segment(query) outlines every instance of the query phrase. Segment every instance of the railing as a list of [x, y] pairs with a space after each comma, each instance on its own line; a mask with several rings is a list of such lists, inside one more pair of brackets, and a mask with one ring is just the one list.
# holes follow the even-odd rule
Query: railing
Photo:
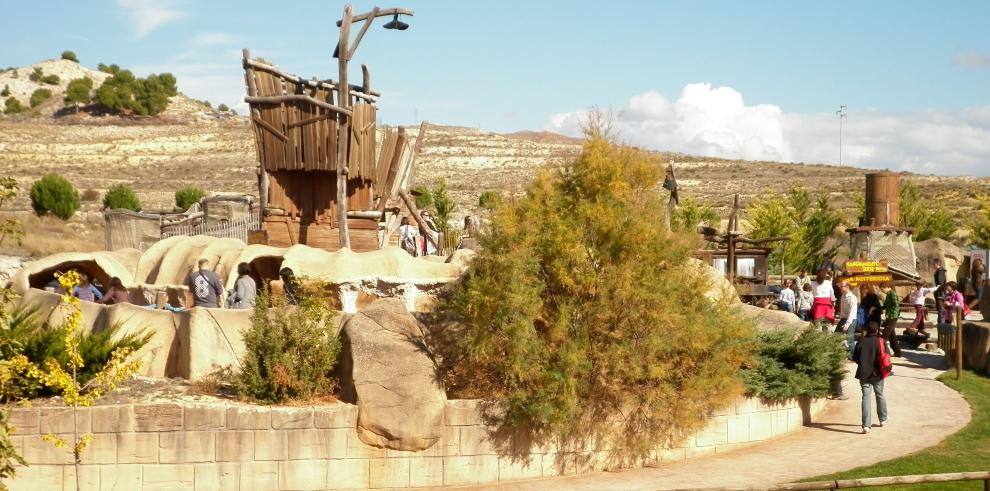
[[765, 488], [743, 487], [725, 487], [685, 489], [681, 491], [735, 491], [761, 489], [768, 491], [809, 491], [847, 489], [897, 485], [974, 481], [983, 481], [985, 491], [990, 491], [990, 471], [980, 471], [978, 472], [967, 472], [894, 476], [868, 478], [781, 484]]
[[177, 236], [206, 235], [219, 238], [235, 238], [247, 242], [248, 231], [258, 229], [259, 225], [258, 218], [253, 215], [241, 219], [212, 223], [205, 225], [201, 223], [192, 225], [185, 224], [166, 226], [162, 226], [162, 238]]

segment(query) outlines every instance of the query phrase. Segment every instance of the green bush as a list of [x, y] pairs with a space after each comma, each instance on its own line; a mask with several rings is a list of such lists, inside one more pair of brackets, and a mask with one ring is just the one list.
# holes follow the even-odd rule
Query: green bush
[[[661, 446], [675, 445], [704, 425], [708, 414], [734, 400], [744, 390], [737, 370], [751, 359], [752, 325], [726, 304], [713, 302], [701, 294], [709, 288], [708, 279], [698, 270], [687, 266], [699, 239], [693, 234], [671, 234], [660, 220], [643, 220], [664, 208], [657, 190], [664, 176], [664, 167], [655, 156], [611, 143], [600, 130], [592, 129], [579, 158], [558, 172], [545, 171], [527, 189], [525, 197], [495, 209], [488, 232], [480, 240], [482, 248], [462, 278], [439, 299], [429, 341], [441, 361], [444, 381], [453, 397], [497, 398], [503, 411], [493, 416], [498, 424], [527, 432], [538, 442], [554, 437], [577, 444], [590, 438], [621, 443], [617, 464], [639, 461]], [[611, 419], [621, 414], [623, 422]]]
[[31, 108], [34, 108], [43, 103], [52, 97], [52, 92], [48, 89], [41, 88], [35, 90], [32, 94], [29, 101]]
[[131, 187], [125, 184], [119, 184], [110, 188], [103, 197], [103, 208], [120, 209], [126, 209], [134, 211], [140, 211], [141, 207], [140, 202]]
[[190, 206], [196, 203], [201, 199], [206, 196], [206, 192], [200, 188], [190, 185], [180, 189], [175, 192], [175, 204], [178, 209], [182, 211], [188, 210]]
[[74, 79], [68, 83], [64, 99], [64, 103], [68, 105], [89, 104], [92, 99], [91, 94], [93, 86], [93, 81], [88, 78], [84, 77], [82, 78]]
[[113, 75], [117, 74], [120, 70], [120, 67], [116, 64], [107, 65], [103, 63], [99, 63], [97, 68], [99, 71]]
[[741, 373], [749, 394], [772, 400], [781, 400], [803, 396], [822, 397], [830, 394], [832, 382], [844, 377], [844, 367], [847, 351], [843, 344], [843, 337], [823, 332], [817, 328], [813, 327], [799, 333], [787, 330], [760, 332], [756, 344], [757, 358], [756, 363], [745, 367]]
[[43, 70], [39, 67], [33, 69], [32, 74], [29, 74], [29, 80], [33, 82], [41, 82], [44, 76]]
[[243, 335], [246, 350], [235, 386], [238, 392], [260, 402], [279, 403], [291, 400], [306, 400], [332, 393], [340, 384], [331, 374], [341, 350], [341, 340], [334, 334], [333, 323], [334, 311], [327, 305], [328, 291], [305, 292], [297, 291], [298, 305], [290, 305], [281, 297], [272, 296], [263, 290], [258, 296], [249, 329]]
[[126, 112], [144, 116], [160, 114], [167, 106], [169, 97], [177, 95], [176, 78], [168, 72], [158, 75], [153, 74], [143, 79], [135, 78], [131, 71], [118, 69], [114, 74], [103, 82], [96, 90], [93, 97], [94, 102], [110, 112]]
[[[52, 326], [40, 321], [37, 310], [17, 309], [12, 313], [5, 329], [0, 329], [0, 357], [6, 361], [19, 354], [26, 356], [33, 363], [40, 366], [47, 358], [56, 360], [63, 366], [67, 366], [68, 356], [65, 343], [66, 333], [65, 328]], [[152, 334], [147, 332], [133, 333], [120, 336], [120, 325], [115, 324], [99, 332], [84, 334], [79, 338], [79, 351], [85, 364], [78, 374], [80, 382], [84, 383], [92, 379], [110, 359], [113, 351], [118, 348], [141, 349], [150, 339]], [[3, 401], [12, 401], [52, 395], [34, 379], [29, 377], [16, 377], [3, 385], [0, 397]]]
[[425, 186], [415, 186], [410, 190], [414, 197], [416, 206], [418, 209], [422, 210], [427, 208], [433, 204], [432, 194], [429, 188]]
[[478, 206], [482, 208], [491, 210], [497, 207], [503, 200], [502, 196], [498, 191], [489, 190], [481, 193], [478, 199]]
[[27, 109], [21, 104], [19, 100], [14, 97], [8, 97], [5, 102], [5, 114], [17, 114], [23, 112]]
[[38, 215], [50, 214], [66, 220], [70, 218], [80, 208], [80, 201], [79, 194], [71, 183], [63, 177], [57, 174], [47, 174], [39, 180], [34, 182], [31, 188], [30, 195], [32, 207]]
[[52, 74], [50, 75], [45, 75], [41, 80], [43, 83], [51, 85], [58, 85], [60, 82], [60, 78], [56, 75]]
[[4, 87], [0, 93], [0, 97], [6, 97], [10, 96], [11, 92], [9, 86], [10, 85], [5, 84]]
[[217, 111], [222, 112], [227, 112], [230, 110], [228, 106], [225, 104], [222, 103], [217, 106]]
[[66, 60], [72, 61], [78, 63], [79, 61], [76, 55], [73, 51], [66, 50], [61, 53], [61, 59]]
[[449, 221], [452, 217], [453, 212], [456, 210], [456, 204], [448, 192], [446, 180], [441, 177], [436, 183], [431, 192], [434, 209], [437, 217], [437, 224], [445, 233], [449, 226]]

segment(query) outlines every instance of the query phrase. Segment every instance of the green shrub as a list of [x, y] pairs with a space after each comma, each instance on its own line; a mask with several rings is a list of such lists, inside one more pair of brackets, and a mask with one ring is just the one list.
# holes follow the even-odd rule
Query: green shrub
[[51, 74], [49, 75], [45, 75], [41, 80], [43, 83], [51, 85], [57, 85], [60, 83], [60, 79], [57, 75]]
[[61, 53], [61, 59], [66, 60], [72, 61], [78, 63], [79, 61], [76, 55], [73, 51], [66, 50]]
[[0, 92], [0, 97], [5, 97], [10, 96], [11, 92], [9, 86], [10, 85], [5, 84], [3, 89]]
[[410, 190], [414, 197], [416, 206], [418, 209], [422, 210], [427, 208], [433, 204], [432, 194], [429, 188], [425, 186], [415, 186]]
[[225, 104], [222, 103], [217, 106], [217, 111], [222, 112], [227, 112], [230, 110], [228, 106]]
[[71, 183], [63, 177], [57, 174], [47, 174], [39, 180], [34, 182], [31, 188], [30, 195], [32, 207], [38, 215], [50, 214], [66, 220], [70, 218], [80, 207], [79, 194]]
[[140, 202], [131, 187], [125, 184], [119, 184], [110, 188], [104, 196], [103, 201], [104, 208], [119, 209], [126, 209], [134, 211], [140, 211], [141, 207]]
[[[7, 329], [0, 329], [0, 357], [6, 361], [19, 354], [26, 356], [29, 361], [40, 366], [46, 359], [54, 359], [66, 367], [68, 360], [68, 354], [65, 343], [66, 332], [64, 327], [54, 327], [40, 321], [37, 310], [17, 309], [11, 314]], [[141, 349], [150, 339], [152, 334], [148, 332], [133, 333], [120, 336], [120, 325], [115, 324], [97, 333], [83, 334], [79, 339], [79, 351], [85, 365], [78, 373], [79, 381], [84, 383], [92, 379], [110, 359], [113, 351], [118, 348]], [[4, 402], [53, 395], [32, 377], [16, 377], [3, 385], [0, 397]]]
[[117, 74], [120, 70], [120, 67], [116, 64], [107, 65], [103, 63], [99, 63], [97, 68], [99, 71], [113, 75]]
[[52, 97], [52, 92], [48, 89], [41, 88], [35, 90], [32, 94], [29, 102], [32, 109], [43, 103]]
[[[262, 290], [257, 299], [250, 327], [243, 335], [246, 350], [236, 385], [237, 392], [260, 402], [279, 403], [291, 400], [305, 400], [333, 393], [339, 384], [331, 373], [341, 350], [341, 340], [334, 334], [333, 323], [334, 313], [325, 302], [330, 295], [328, 291], [307, 292], [297, 291], [298, 305], [287, 304], [283, 297], [272, 296]], [[323, 285], [320, 290], [329, 288]]]
[[93, 98], [94, 102], [110, 112], [126, 112], [144, 116], [160, 114], [167, 106], [169, 97], [177, 95], [176, 78], [168, 72], [158, 75], [153, 74], [143, 79], [135, 78], [131, 71], [118, 69], [114, 74], [103, 82], [96, 90]]
[[67, 86], [64, 101], [65, 104], [70, 105], [89, 104], [92, 99], [91, 94], [93, 86], [93, 81], [88, 78], [84, 77], [70, 81]]
[[847, 351], [843, 344], [843, 338], [813, 327], [799, 333], [787, 330], [760, 332], [756, 343], [757, 359], [755, 364], [745, 367], [741, 373], [749, 394], [772, 400], [781, 400], [803, 396], [822, 397], [830, 394], [832, 382], [844, 377], [844, 367]]
[[453, 212], [456, 210], [456, 204], [448, 192], [446, 180], [441, 177], [436, 183], [431, 192], [433, 204], [437, 217], [437, 225], [445, 232], [449, 225], [449, 221], [452, 217]]
[[200, 188], [190, 185], [180, 189], [175, 192], [175, 204], [178, 209], [182, 211], [188, 210], [190, 206], [196, 203], [201, 199], [206, 196], [206, 192]]
[[32, 74], [29, 74], [29, 80], [33, 82], [41, 82], [44, 76], [43, 70], [39, 67], [33, 69]]
[[482, 208], [491, 210], [497, 207], [503, 200], [502, 196], [499, 192], [490, 190], [480, 193], [478, 200], [478, 206]]
[[[693, 234], [671, 234], [660, 220], [643, 220], [664, 208], [657, 190], [665, 172], [657, 157], [614, 144], [593, 127], [578, 159], [557, 172], [544, 171], [520, 199], [495, 209], [488, 232], [480, 240], [482, 248], [462, 278], [438, 301], [430, 342], [442, 361], [443, 378], [453, 397], [497, 398], [503, 411], [493, 416], [498, 424], [527, 432], [538, 442], [554, 437], [576, 444], [597, 439], [620, 443], [616, 463], [623, 464], [645, 458], [654, 449], [675, 444], [704, 425], [707, 415], [734, 400], [744, 390], [737, 370], [751, 358], [752, 325], [726, 304], [713, 302], [700, 294], [710, 287], [702, 272], [687, 266], [699, 239]], [[611, 419], [621, 414], [623, 422]]]
[[27, 109], [21, 104], [19, 100], [14, 97], [8, 97], [5, 102], [5, 114], [17, 114], [23, 112]]

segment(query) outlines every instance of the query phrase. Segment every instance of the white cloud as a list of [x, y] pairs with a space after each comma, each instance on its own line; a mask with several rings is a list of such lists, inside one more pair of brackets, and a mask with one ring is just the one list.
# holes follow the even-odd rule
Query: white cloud
[[186, 14], [175, 7], [175, 0], [117, 0], [117, 6], [126, 12], [133, 27], [137, 39], [141, 39], [165, 23], [181, 18]]
[[192, 38], [191, 43], [194, 46], [208, 46], [227, 45], [236, 43], [238, 39], [234, 36], [227, 33], [219, 32], [213, 32], [209, 33], [202, 33]]
[[[838, 161], [838, 122], [834, 113], [807, 114], [785, 113], [777, 106], [769, 104], [746, 106], [740, 92], [728, 87], [712, 87], [709, 83], [686, 84], [678, 100], [671, 102], [655, 90], [633, 96], [616, 115], [616, 126], [622, 138], [632, 144], [652, 149], [718, 157], [791, 162], [834, 163]], [[843, 164], [869, 168], [884, 168], [922, 173], [990, 175], [990, 105], [958, 111], [934, 111], [899, 113], [849, 110], [843, 126]], [[580, 123], [588, 112], [574, 111], [551, 115], [546, 129], [572, 135], [580, 134]]]
[[986, 53], [973, 51], [971, 52], [958, 53], [953, 58], [953, 63], [957, 65], [974, 68], [990, 68], [990, 54]]

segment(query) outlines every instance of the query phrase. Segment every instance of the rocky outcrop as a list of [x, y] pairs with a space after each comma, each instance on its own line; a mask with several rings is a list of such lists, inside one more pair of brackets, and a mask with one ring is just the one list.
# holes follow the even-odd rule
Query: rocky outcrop
[[439, 380], [435, 363], [424, 348], [422, 327], [406, 309], [400, 299], [376, 300], [344, 324], [343, 332], [349, 352], [350, 372], [350, 385], [344, 390], [352, 391], [358, 406], [357, 430], [361, 440], [370, 445], [406, 451], [423, 450], [435, 444], [441, 436], [443, 413], [446, 400], [445, 392]]
[[792, 313], [779, 310], [773, 310], [746, 304], [742, 304], [738, 306], [738, 312], [744, 317], [752, 320], [758, 329], [763, 330], [801, 330], [808, 327], [809, 323], [802, 320]]

